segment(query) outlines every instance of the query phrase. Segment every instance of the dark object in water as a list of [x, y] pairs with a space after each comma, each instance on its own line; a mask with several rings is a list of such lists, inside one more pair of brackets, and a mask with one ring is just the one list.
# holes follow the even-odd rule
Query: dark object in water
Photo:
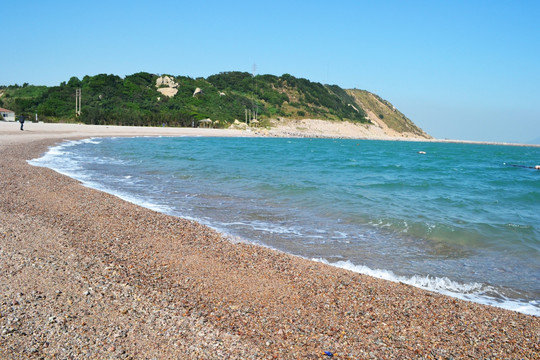
[[526, 168], [540, 170], [540, 165], [532, 166], [528, 166], [524, 165], [514, 164], [504, 163], [504, 165], [515, 167]]

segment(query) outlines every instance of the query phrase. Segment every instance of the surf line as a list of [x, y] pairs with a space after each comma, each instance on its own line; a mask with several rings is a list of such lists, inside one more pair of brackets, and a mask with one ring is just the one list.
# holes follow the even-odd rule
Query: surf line
[[509, 166], [522, 168], [526, 168], [540, 170], [540, 165], [532, 166], [528, 166], [524, 165], [514, 164], [504, 163], [504, 165]]

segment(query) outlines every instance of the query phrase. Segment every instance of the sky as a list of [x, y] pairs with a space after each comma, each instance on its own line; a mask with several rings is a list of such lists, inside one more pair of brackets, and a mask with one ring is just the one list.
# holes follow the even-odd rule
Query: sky
[[123, 76], [142, 71], [150, 73], [204, 77], [226, 71], [243, 71], [277, 75], [288, 74], [318, 82], [371, 91], [389, 101], [421, 128], [436, 138], [482, 141], [523, 142], [540, 141], [540, 1], [474, 1], [415, 1], [312, 0], [236, 1], [131, 0], [55, 1], [1, 0], [1, 10], [4, 20], [0, 31], [3, 51], [0, 57], [0, 85], [28, 84], [54, 86], [71, 78], [104, 73]]

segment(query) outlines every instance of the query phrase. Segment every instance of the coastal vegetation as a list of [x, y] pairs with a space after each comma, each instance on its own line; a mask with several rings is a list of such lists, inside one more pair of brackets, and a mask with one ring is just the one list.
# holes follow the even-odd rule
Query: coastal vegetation
[[[215, 127], [227, 127], [236, 120], [243, 121], [247, 118], [255, 118], [264, 126], [268, 125], [270, 119], [317, 119], [354, 122], [368, 124], [373, 122], [368, 115], [369, 111], [379, 114], [384, 121], [390, 121], [388, 126], [399, 131], [421, 132], [414, 124], [400, 113], [399, 118], [388, 116], [391, 105], [372, 93], [375, 103], [364, 96], [370, 92], [345, 90], [336, 85], [327, 85], [286, 74], [281, 76], [269, 75], [253, 75], [248, 72], [222, 72], [205, 78], [193, 78], [185, 76], [160, 75], [141, 72], [122, 77], [116, 75], [104, 74], [79, 78], [73, 77], [57, 86], [14, 85], [0, 86], [0, 106], [14, 111], [18, 114], [33, 118], [37, 113], [39, 120], [47, 122], [80, 122], [90, 124], [128, 125], [143, 126], [195, 126], [202, 119], [211, 119]], [[82, 89], [81, 113], [75, 114], [76, 89]], [[406, 122], [411, 126], [404, 126], [399, 122]]]

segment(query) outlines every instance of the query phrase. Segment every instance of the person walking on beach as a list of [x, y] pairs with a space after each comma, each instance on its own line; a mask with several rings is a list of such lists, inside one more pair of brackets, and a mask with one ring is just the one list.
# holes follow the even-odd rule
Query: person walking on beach
[[19, 116], [19, 121], [21, 125], [20, 128], [21, 132], [23, 129], [24, 121], [24, 119], [25, 121], [24, 116]]

